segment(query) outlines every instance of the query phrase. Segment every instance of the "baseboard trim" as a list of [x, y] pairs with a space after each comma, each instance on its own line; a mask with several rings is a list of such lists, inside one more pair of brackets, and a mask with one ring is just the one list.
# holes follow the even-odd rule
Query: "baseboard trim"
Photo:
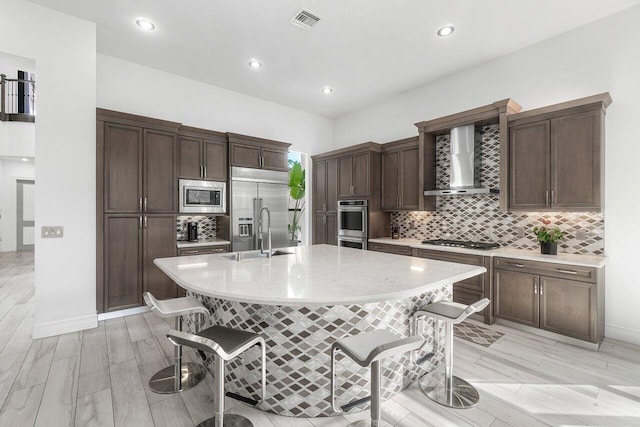
[[511, 327], [518, 330], [531, 333], [532, 334], [562, 342], [584, 348], [591, 350], [598, 351], [600, 343], [594, 343], [566, 336], [556, 333], [537, 328], [532, 327], [503, 319], [496, 319], [495, 323]]
[[74, 318], [42, 323], [34, 325], [32, 333], [33, 339], [37, 339], [49, 337], [82, 330], [96, 328], [98, 325], [97, 314], [92, 314], [90, 315], [82, 316]]
[[640, 345], [640, 330], [627, 328], [610, 324], [605, 324], [605, 337], [610, 338], [629, 343], [634, 344]]
[[149, 306], [143, 306], [139, 307], [136, 307], [128, 309], [121, 310], [109, 312], [101, 313], [97, 315], [97, 320], [100, 321], [112, 319], [132, 315], [144, 313], [150, 311]]

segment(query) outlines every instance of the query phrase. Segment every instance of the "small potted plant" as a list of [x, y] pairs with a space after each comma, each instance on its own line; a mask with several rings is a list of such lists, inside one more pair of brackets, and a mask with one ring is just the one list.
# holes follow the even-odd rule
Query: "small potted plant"
[[561, 231], [558, 226], [550, 227], [551, 221], [544, 218], [540, 221], [544, 224], [541, 226], [536, 226], [533, 228], [533, 232], [536, 236], [539, 243], [540, 242], [541, 253], [555, 255], [557, 254], [557, 242], [560, 240], [564, 240], [564, 232]]

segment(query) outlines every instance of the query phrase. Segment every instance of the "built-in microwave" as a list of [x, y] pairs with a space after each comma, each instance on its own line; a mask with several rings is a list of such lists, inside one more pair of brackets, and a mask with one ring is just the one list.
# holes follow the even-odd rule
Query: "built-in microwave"
[[226, 213], [226, 182], [191, 180], [179, 179], [179, 213], [214, 213], [216, 214]]

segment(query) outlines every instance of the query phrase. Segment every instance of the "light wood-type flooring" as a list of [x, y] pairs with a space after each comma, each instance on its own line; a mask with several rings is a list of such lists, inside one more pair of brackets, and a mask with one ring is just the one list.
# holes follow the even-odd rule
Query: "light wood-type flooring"
[[[33, 309], [33, 254], [29, 252], [0, 253], [0, 426], [172, 426], [192, 426], [212, 415], [212, 376], [191, 390], [175, 395], [161, 395], [150, 392], [146, 385], [152, 374], [172, 362], [173, 349], [164, 336], [170, 325], [151, 313], [104, 321], [96, 329], [37, 340], [31, 340]], [[640, 347], [607, 339], [597, 353], [499, 326], [493, 326], [506, 334], [500, 341], [486, 348], [459, 339], [455, 339], [455, 372], [476, 386], [482, 396], [478, 406], [468, 410], [450, 410], [427, 400], [414, 385], [383, 405], [383, 418], [394, 426], [540, 426], [544, 425], [593, 426], [640, 425]], [[285, 418], [262, 412], [227, 398], [227, 412], [245, 414], [257, 427], [292, 426], [343, 426], [358, 419], [368, 417], [367, 412], [341, 417], [306, 419]]]

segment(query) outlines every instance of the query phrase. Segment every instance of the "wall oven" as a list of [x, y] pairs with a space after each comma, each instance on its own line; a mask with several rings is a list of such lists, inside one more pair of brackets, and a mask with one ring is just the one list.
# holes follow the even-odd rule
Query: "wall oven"
[[182, 213], [222, 214], [226, 213], [226, 182], [191, 180], [179, 179], [179, 212]]
[[338, 242], [339, 246], [345, 246], [352, 247], [357, 244], [361, 246], [360, 249], [366, 249], [366, 243], [368, 236], [368, 204], [367, 200], [346, 200], [342, 201], [338, 201], [337, 213], [338, 227]]

